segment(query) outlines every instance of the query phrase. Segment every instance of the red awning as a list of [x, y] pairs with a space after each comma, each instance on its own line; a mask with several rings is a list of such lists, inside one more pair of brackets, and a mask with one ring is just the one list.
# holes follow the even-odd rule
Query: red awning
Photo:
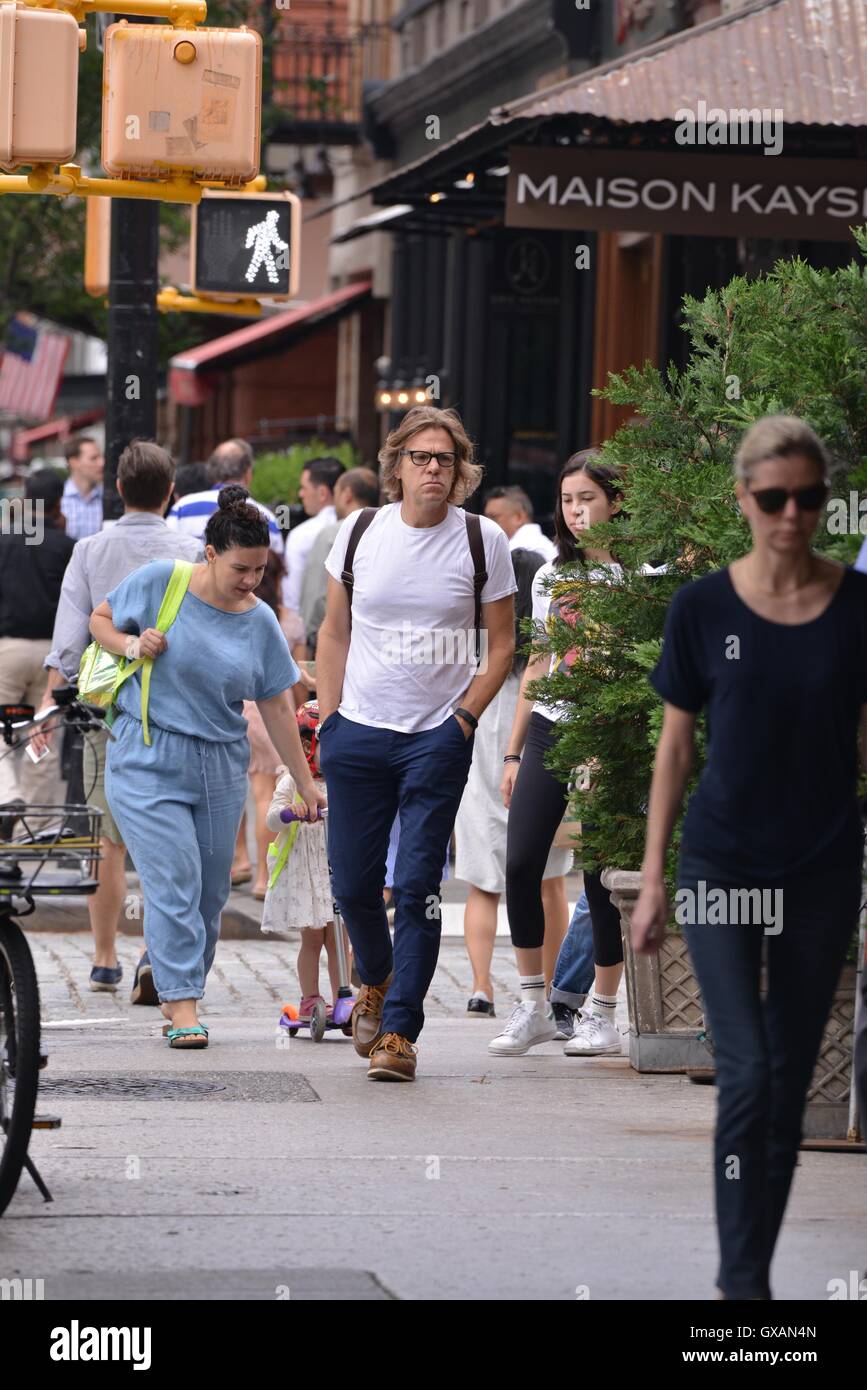
[[178, 404], [192, 406], [201, 405], [211, 393], [215, 380], [214, 372], [257, 357], [284, 350], [298, 333], [328, 322], [348, 311], [369, 295], [372, 289], [372, 281], [364, 280], [343, 287], [306, 305], [273, 315], [177, 355], [170, 360], [169, 381], [170, 397]]
[[96, 410], [76, 416], [64, 416], [30, 429], [16, 432], [12, 437], [11, 456], [16, 461], [28, 461], [30, 447], [44, 441], [56, 438], [62, 442], [67, 440], [78, 430], [103, 418], [105, 410]]

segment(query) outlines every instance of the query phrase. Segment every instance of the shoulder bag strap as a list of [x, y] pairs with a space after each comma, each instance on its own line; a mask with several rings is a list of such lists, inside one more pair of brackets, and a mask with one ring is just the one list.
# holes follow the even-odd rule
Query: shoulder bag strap
[[[194, 567], [192, 562], [176, 559], [173, 570], [167, 585], [156, 620], [155, 627], [162, 633], [166, 633], [176, 618], [188, 589]], [[153, 658], [144, 658], [141, 682], [141, 709], [144, 741], [147, 746], [151, 743], [147, 716], [150, 682], [153, 665]]]
[[474, 607], [475, 651], [477, 665], [481, 659], [481, 594], [488, 577], [486, 566], [486, 560], [480, 518], [476, 513], [464, 512], [470, 549], [474, 567]]
[[360, 540], [376, 515], [377, 508], [366, 507], [361, 510], [349, 536], [341, 578], [347, 590], [350, 614], [350, 628], [354, 581], [353, 566], [355, 554]]

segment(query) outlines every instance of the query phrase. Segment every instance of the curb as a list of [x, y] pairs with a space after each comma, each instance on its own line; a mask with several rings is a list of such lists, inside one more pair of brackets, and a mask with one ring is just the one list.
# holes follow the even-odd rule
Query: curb
[[[22, 928], [27, 932], [44, 932], [61, 933], [90, 932], [90, 922], [86, 899], [72, 896], [59, 896], [55, 899], [36, 898], [36, 909], [32, 914], [21, 919]], [[231, 899], [222, 913], [221, 938], [235, 940], [264, 940], [260, 929], [261, 917], [261, 905], [250, 899], [249, 906], [242, 896], [240, 902]], [[143, 924], [141, 918], [126, 919], [122, 911], [117, 929], [120, 935], [142, 938]], [[286, 933], [293, 940], [297, 933]]]

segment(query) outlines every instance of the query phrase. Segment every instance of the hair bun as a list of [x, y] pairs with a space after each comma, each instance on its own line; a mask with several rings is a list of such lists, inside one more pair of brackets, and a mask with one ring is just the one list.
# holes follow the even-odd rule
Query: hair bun
[[238, 484], [230, 484], [220, 489], [218, 498], [219, 510], [225, 511], [243, 506], [248, 502], [250, 495], [246, 488]]

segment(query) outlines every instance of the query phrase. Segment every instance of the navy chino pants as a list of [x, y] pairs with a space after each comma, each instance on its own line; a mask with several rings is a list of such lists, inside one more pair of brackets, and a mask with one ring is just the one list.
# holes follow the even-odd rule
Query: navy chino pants
[[[364, 725], [334, 713], [320, 726], [320, 765], [328, 792], [328, 847], [334, 893], [351, 940], [359, 976], [364, 984], [381, 984], [394, 969], [384, 1008], [382, 1029], [415, 1041], [424, 1024], [423, 1002], [436, 968], [441, 934], [440, 893], [443, 864], [471, 762], [474, 735], [467, 738], [460, 723], [451, 715], [435, 729], [408, 734]], [[390, 829], [397, 811], [400, 815], [400, 838], [394, 871], [394, 944], [393, 949], [383, 899]]]

